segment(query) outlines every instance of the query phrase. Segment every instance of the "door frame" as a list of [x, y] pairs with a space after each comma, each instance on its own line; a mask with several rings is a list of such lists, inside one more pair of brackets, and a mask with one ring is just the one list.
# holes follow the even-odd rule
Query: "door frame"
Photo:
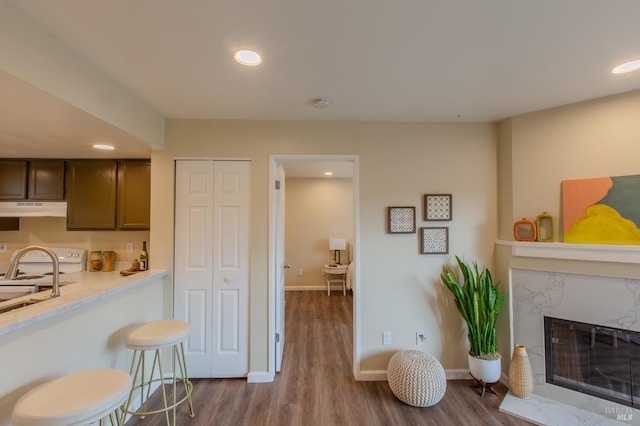
[[354, 274], [357, 287], [353, 297], [353, 337], [352, 374], [357, 381], [359, 374], [359, 361], [361, 352], [360, 341], [360, 305], [362, 285], [360, 278], [360, 232], [359, 165], [359, 155], [334, 155], [274, 154], [269, 156], [269, 228], [268, 283], [269, 287], [268, 294], [269, 323], [268, 328], [268, 376], [275, 381], [276, 365], [275, 349], [276, 319], [275, 307], [276, 303], [276, 223], [277, 193], [275, 187], [275, 182], [277, 175], [277, 167], [285, 162], [346, 161], [353, 163], [353, 220], [355, 269]]

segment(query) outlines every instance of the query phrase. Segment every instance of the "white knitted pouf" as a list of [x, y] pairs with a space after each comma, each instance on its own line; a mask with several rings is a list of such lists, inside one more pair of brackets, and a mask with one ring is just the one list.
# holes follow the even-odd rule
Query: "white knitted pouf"
[[446, 377], [443, 367], [435, 357], [422, 351], [414, 350], [396, 352], [390, 360], [387, 373], [389, 386], [396, 397], [403, 402], [409, 405], [419, 407], [427, 407], [437, 404], [445, 394], [446, 386]]

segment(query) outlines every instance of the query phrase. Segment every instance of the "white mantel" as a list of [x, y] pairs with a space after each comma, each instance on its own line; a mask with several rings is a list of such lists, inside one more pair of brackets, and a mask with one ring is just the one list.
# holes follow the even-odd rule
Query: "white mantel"
[[621, 263], [640, 264], [640, 246], [636, 245], [589, 244], [578, 244], [555, 242], [525, 242], [519, 241], [497, 240], [496, 244], [511, 247], [511, 255], [517, 257], [529, 257], [554, 259], [577, 260], [600, 262], [612, 262]]

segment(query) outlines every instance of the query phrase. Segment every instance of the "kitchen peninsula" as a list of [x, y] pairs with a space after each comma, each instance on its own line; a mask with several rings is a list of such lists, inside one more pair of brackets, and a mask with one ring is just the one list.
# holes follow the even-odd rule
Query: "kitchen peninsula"
[[[0, 384], [0, 425], [10, 424], [11, 411], [18, 398], [34, 387], [46, 381], [69, 373], [96, 368], [117, 368], [128, 371], [132, 355], [124, 345], [124, 338], [131, 328], [146, 321], [170, 317], [171, 312], [164, 307], [164, 294], [170, 286], [167, 270], [151, 270], [124, 277], [117, 272], [81, 272], [64, 275], [62, 282], [69, 282], [61, 288], [61, 296], [0, 314], [0, 350], [2, 354], [2, 380]], [[46, 291], [0, 303], [0, 307], [22, 300], [46, 297], [50, 291]]]

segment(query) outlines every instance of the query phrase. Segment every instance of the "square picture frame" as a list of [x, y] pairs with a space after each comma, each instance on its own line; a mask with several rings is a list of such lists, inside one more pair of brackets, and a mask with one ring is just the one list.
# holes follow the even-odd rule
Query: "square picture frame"
[[449, 227], [421, 227], [421, 254], [448, 254], [449, 250]]
[[409, 206], [402, 207], [387, 207], [387, 229], [389, 234], [399, 234], [416, 233], [416, 218], [415, 207]]
[[424, 194], [424, 221], [452, 221], [452, 194]]

